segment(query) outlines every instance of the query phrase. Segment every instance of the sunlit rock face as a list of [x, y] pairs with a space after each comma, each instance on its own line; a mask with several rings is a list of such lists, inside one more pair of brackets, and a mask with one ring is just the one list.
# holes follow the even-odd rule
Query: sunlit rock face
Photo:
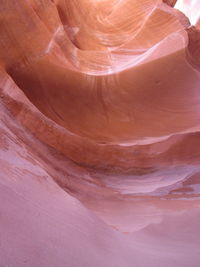
[[0, 266], [19, 267], [83, 267], [150, 267], [189, 267], [199, 267], [200, 257], [200, 97], [200, 1], [117, 0], [1, 0], [0, 7], [0, 200]]
[[176, 8], [183, 12], [187, 15], [190, 20], [192, 25], [197, 25], [200, 21], [200, 2], [197, 0], [180, 0], [176, 2], [175, 8]]

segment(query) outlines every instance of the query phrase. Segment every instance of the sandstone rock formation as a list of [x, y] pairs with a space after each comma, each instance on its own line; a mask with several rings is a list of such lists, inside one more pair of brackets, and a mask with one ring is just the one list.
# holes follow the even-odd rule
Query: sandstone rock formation
[[199, 1], [125, 0], [0, 0], [0, 191], [0, 266], [19, 267], [160, 267], [199, 267], [200, 257], [200, 232], [199, 228], [200, 210], [200, 7]]

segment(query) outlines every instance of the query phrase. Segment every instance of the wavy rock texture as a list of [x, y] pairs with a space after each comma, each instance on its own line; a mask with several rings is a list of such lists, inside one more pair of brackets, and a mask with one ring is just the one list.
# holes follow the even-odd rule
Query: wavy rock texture
[[0, 266], [19, 267], [83, 267], [150, 267], [179, 267], [199, 267], [200, 257], [200, 232], [199, 228], [200, 210], [200, 29], [200, 1], [122, 0], [1, 0], [0, 9], [0, 175]]

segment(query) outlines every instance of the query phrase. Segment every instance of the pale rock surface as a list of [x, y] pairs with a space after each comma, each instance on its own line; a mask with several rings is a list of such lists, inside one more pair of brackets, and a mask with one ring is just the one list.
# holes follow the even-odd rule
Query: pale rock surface
[[0, 267], [146, 267], [199, 267], [200, 257], [200, 151], [200, 41], [199, 20], [200, 10], [198, 1], [123, 0], [1, 0], [0, 9]]

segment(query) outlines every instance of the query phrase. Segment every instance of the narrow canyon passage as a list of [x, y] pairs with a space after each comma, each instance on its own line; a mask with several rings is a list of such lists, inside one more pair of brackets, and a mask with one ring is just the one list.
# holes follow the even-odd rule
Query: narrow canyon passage
[[200, 257], [200, 234], [199, 230], [200, 206], [200, 32], [199, 24], [200, 8], [198, 1], [124, 0], [0, 0], [0, 204], [0, 266], [23, 267], [95, 267], [158, 267], [162, 266], [179, 267], [199, 267]]

